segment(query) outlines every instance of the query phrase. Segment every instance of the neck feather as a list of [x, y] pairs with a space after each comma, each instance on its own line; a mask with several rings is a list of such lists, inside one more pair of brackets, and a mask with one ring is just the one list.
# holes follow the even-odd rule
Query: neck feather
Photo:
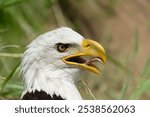
[[[74, 71], [72, 71], [68, 68], [67, 70], [67, 67], [64, 71], [64, 69], [52, 70], [48, 71], [48, 69], [42, 71], [37, 69], [34, 71], [30, 69], [28, 69], [24, 75], [25, 85], [25, 90], [22, 95], [22, 96], [26, 94], [28, 92], [35, 92], [36, 90], [39, 91], [44, 91], [48, 94], [52, 96], [55, 94], [58, 96], [60, 96], [64, 99], [71, 100], [78, 100], [82, 99], [78, 90], [76, 86], [76, 81], [77, 83], [78, 79], [80, 76], [79, 70], [75, 69], [71, 69]], [[70, 74], [73, 73], [75, 74]]]

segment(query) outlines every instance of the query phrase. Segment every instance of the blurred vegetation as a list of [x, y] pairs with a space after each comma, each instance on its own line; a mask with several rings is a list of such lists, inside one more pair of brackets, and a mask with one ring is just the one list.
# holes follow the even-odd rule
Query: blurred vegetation
[[[86, 79], [83, 79], [88, 85], [94, 95], [96, 99], [150, 99], [150, 92], [149, 94], [150, 86], [150, 55], [149, 57], [141, 69], [137, 73], [136, 68], [136, 62], [137, 56], [139, 52], [140, 40], [140, 32], [138, 27], [132, 32], [134, 35], [133, 44], [129, 52], [123, 52], [123, 55], [117, 55], [117, 51], [113, 53], [110, 47], [112, 40], [114, 27], [103, 25], [105, 21], [116, 16], [116, 9], [118, 5], [123, 4], [123, 0], [106, 0], [105, 2], [101, 0], [75, 0], [77, 1], [69, 0], [35, 0], [15, 0], [0, 0], [0, 82], [1, 86], [0, 93], [0, 99], [19, 99], [23, 90], [22, 77], [20, 74], [20, 69], [19, 65], [21, 56], [24, 51], [26, 46], [38, 35], [40, 34], [61, 26], [67, 26], [72, 28], [78, 32], [86, 37], [94, 38], [101, 42], [104, 47], [106, 48], [108, 61], [101, 77], [97, 76], [93, 74], [89, 74]], [[87, 93], [85, 88], [82, 84], [79, 85], [79, 89], [84, 99], [93, 99], [90, 94]], [[121, 44], [119, 40], [117, 44]]]

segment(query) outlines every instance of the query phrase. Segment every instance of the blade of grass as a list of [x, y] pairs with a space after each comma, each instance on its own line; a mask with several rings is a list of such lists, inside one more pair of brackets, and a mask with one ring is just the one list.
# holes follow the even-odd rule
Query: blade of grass
[[136, 56], [138, 51], [139, 45], [139, 33], [137, 29], [136, 30], [134, 36], [135, 34], [134, 38], [135, 36], [134, 41], [134, 45], [133, 49], [131, 53], [131, 59], [132, 57], [133, 61]]
[[23, 90], [23, 86], [22, 85], [14, 84], [9, 84], [4, 87], [7, 89], [13, 89], [17, 91], [18, 90]]
[[0, 57], [8, 57], [17, 58], [21, 58], [22, 54], [20, 53], [0, 53]]
[[8, 2], [3, 2], [2, 0], [1, 4], [0, 9], [4, 9], [4, 8], [16, 5], [21, 3], [25, 1], [28, 1], [26, 0], [15, 0], [12, 2], [10, 2], [6, 3]]
[[7, 45], [0, 47], [0, 51], [2, 49], [13, 47], [11, 48], [19, 48], [19, 45]]
[[85, 87], [87, 94], [90, 95], [93, 100], [96, 100], [95, 96], [93, 94], [87, 85], [84, 81], [81, 81], [81, 82]]
[[5, 80], [6, 78], [0, 75], [0, 80]]
[[141, 95], [142, 97], [143, 93], [146, 93], [144, 92], [150, 89], [150, 79], [148, 80], [147, 80], [141, 84], [141, 86], [137, 89], [133, 95], [131, 95], [130, 99], [139, 99]]
[[150, 70], [150, 55], [147, 61], [141, 74], [140, 77], [143, 78], [147, 77]]
[[17, 69], [21, 63], [21, 61], [19, 61], [12, 71], [4, 81], [1, 85], [1, 89], [5, 88], [4, 87], [12, 77]]
[[10, 98], [10, 97], [14, 99], [14, 95], [15, 97], [18, 96], [19, 98], [22, 92], [22, 90], [14, 91], [16, 90], [9, 92], [11, 91], [1, 92], [0, 91], [0, 95], [4, 95], [2, 96], [5, 97], [6, 100], [6, 96], [8, 98]]
[[114, 64], [114, 65], [118, 67], [126, 73], [128, 74], [132, 74], [132, 71], [128, 68], [126, 67], [120, 62], [111, 56], [112, 55], [107, 54], [107, 56], [108, 60]]
[[146, 63], [142, 72], [140, 76], [139, 87], [131, 96], [130, 99], [137, 99], [145, 92], [150, 88], [150, 80], [149, 78], [148, 80], [144, 78], [148, 78], [149, 73], [150, 69], [150, 57], [149, 57]]
[[122, 99], [124, 99], [126, 93], [128, 88], [128, 79], [126, 79], [123, 85], [120, 95], [119, 100]]
[[20, 99], [22, 92], [22, 90], [18, 91], [13, 91], [10, 95], [12, 98], [13, 100], [14, 98], [17, 99], [19, 98]]

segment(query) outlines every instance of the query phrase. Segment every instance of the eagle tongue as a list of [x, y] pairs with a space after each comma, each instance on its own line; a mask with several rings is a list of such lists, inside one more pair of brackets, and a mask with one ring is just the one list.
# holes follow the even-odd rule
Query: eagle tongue
[[93, 58], [89, 60], [86, 60], [85, 64], [90, 65], [94, 66], [93, 65], [92, 63], [96, 61], [100, 62], [101, 64], [102, 62], [100, 58]]

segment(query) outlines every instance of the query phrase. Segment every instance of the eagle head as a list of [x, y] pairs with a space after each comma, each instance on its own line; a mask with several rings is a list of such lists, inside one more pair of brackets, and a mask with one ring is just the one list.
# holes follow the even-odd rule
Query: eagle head
[[44, 92], [52, 97], [56, 96], [60, 96], [64, 99], [81, 99], [81, 97], [77, 89], [75, 84], [80, 78], [84, 71], [90, 71], [99, 74], [101, 73], [100, 69], [93, 62], [97, 61], [101, 63], [105, 63], [106, 61], [106, 57], [104, 48], [97, 42], [89, 39], [86, 39], [82, 36], [76, 32], [71, 29], [66, 27], [63, 27], [46, 33], [41, 35], [31, 42], [32, 43], [27, 46], [27, 49], [24, 54], [22, 58], [22, 62], [21, 66], [24, 80], [24, 83], [25, 89], [22, 95], [22, 98], [25, 94], [29, 93], [33, 93], [36, 91], [41, 92], [39, 91], [44, 91]]

